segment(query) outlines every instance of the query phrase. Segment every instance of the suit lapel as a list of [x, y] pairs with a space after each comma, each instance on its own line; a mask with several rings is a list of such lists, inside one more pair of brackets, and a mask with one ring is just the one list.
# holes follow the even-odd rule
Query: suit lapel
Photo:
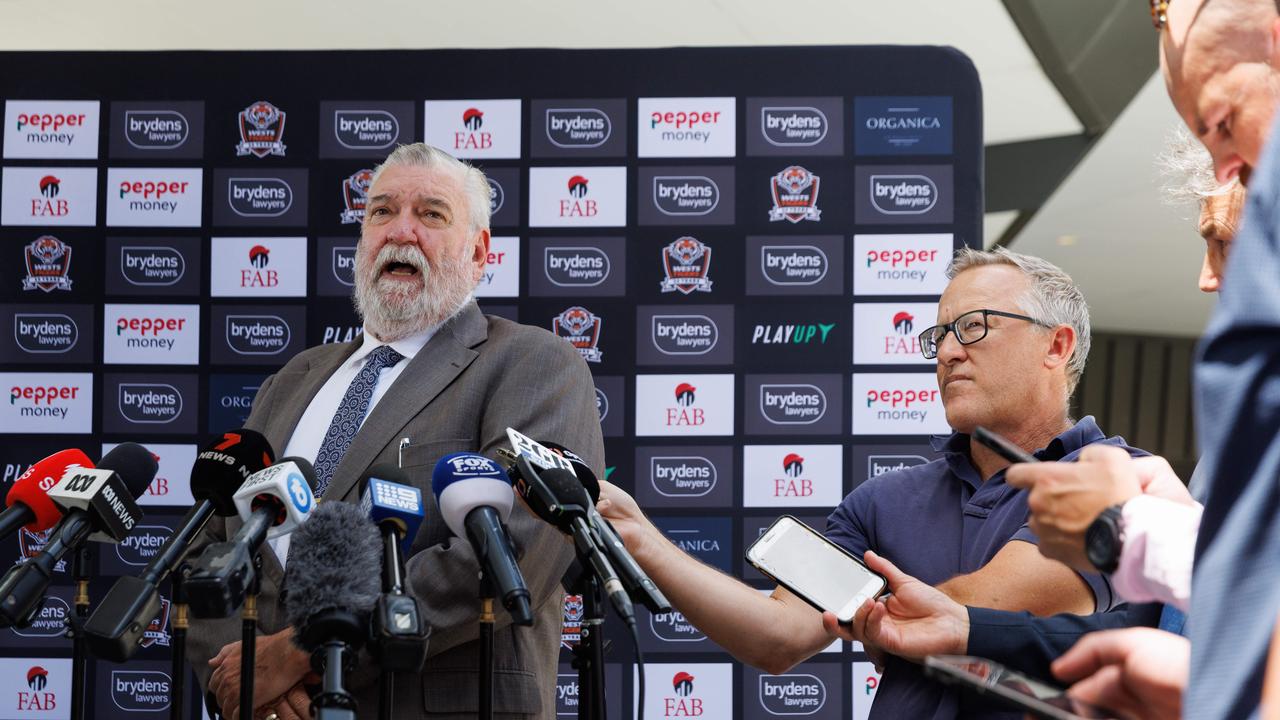
[[470, 302], [455, 318], [440, 329], [414, 358], [369, 414], [337, 468], [325, 495], [328, 499], [342, 499], [354, 488], [360, 477], [384, 448], [395, 441], [396, 433], [434, 399], [462, 372], [475, 360], [479, 353], [472, 349], [487, 338], [487, 322], [475, 302]]

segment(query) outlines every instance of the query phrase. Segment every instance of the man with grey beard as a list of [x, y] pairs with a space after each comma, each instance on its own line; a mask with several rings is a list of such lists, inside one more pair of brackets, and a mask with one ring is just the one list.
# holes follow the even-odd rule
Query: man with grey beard
[[[489, 185], [481, 172], [435, 148], [418, 144], [398, 147], [374, 173], [356, 254], [354, 303], [363, 320], [363, 338], [304, 350], [261, 386], [246, 426], [262, 432], [282, 456], [304, 457], [316, 466], [316, 495], [324, 501], [358, 502], [358, 480], [373, 464], [398, 463], [423, 494], [426, 519], [407, 556], [408, 589], [418, 598], [431, 629], [428, 660], [421, 675], [396, 681], [393, 717], [474, 718], [478, 696], [478, 562], [468, 541], [450, 537], [430, 488], [432, 467], [445, 454], [466, 451], [491, 455], [507, 444], [505, 428], [513, 427], [532, 437], [555, 441], [581, 454], [597, 474], [602, 474], [604, 454], [592, 378], [583, 360], [569, 344], [546, 331], [481, 314], [472, 296], [489, 256]], [[555, 529], [519, 509], [510, 516], [509, 528], [531, 596], [535, 625], [517, 628], [501, 610], [496, 621], [494, 711], [502, 718], [552, 718], [563, 606], [560, 580], [573, 554]], [[289, 546], [287, 535], [264, 548], [253, 718], [310, 718], [309, 657], [292, 643], [293, 628], [285, 626], [279, 591]], [[234, 619], [191, 622], [187, 654], [207, 694], [229, 718], [251, 717], [239, 709], [240, 623]], [[374, 717], [378, 708], [378, 667], [363, 660], [347, 684], [360, 702], [360, 717]], [[223, 540], [239, 528], [239, 520], [214, 518], [196, 546]]]

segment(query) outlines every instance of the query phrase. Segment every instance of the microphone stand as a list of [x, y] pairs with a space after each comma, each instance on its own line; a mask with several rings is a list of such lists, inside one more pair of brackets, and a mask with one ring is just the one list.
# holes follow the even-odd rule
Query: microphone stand
[[184, 580], [190, 569], [189, 563], [183, 563], [172, 576], [172, 603], [174, 616], [172, 624], [171, 691], [170, 720], [185, 720], [183, 713], [185, 705], [185, 650], [187, 630], [189, 625], [187, 605], [185, 599]]
[[257, 596], [260, 591], [262, 568], [261, 552], [254, 552], [254, 576], [246, 593], [242, 610], [242, 652], [240, 674], [240, 709], [241, 717], [247, 718], [251, 717], [254, 709], [253, 704], [254, 680], [255, 682], [254, 663], [256, 652], [256, 625], [258, 617], [257, 604]]
[[85, 701], [85, 683], [87, 667], [87, 657], [84, 634], [84, 625], [89, 613], [89, 579], [87, 571], [89, 550], [87, 545], [82, 545], [74, 551], [72, 558], [72, 572], [76, 582], [76, 594], [74, 600], [75, 610], [73, 618], [68, 618], [69, 630], [73, 643], [72, 689], [70, 716], [72, 720], [83, 720]]
[[479, 720], [493, 720], [493, 681], [494, 677], [493, 636], [495, 618], [494, 611], [495, 592], [491, 580], [481, 564], [479, 596], [481, 605], [479, 616], [479, 638], [480, 644], [479, 667], [480, 672], [478, 714]]
[[580, 639], [572, 651], [574, 658], [573, 665], [578, 671], [579, 693], [578, 717], [582, 720], [595, 720], [607, 717], [604, 687], [604, 646], [603, 627], [606, 611], [599, 581], [594, 574], [583, 569], [580, 563], [575, 563], [578, 573], [567, 585], [568, 592], [582, 596], [584, 613], [580, 626]]

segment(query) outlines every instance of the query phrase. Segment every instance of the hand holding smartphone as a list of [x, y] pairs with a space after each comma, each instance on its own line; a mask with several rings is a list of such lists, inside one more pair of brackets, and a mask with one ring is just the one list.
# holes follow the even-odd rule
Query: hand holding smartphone
[[886, 579], [871, 571], [863, 562], [813, 529], [788, 514], [776, 520], [746, 551], [746, 559], [757, 569], [819, 610], [832, 612], [841, 623], [848, 624], [865, 599], [879, 597], [887, 587]]
[[936, 655], [926, 657], [924, 663], [925, 674], [944, 683], [958, 685], [978, 694], [995, 696], [1008, 705], [1049, 720], [1097, 720], [1115, 718], [1114, 713], [1068, 696], [1065, 690], [1008, 669], [996, 662], [981, 657]]

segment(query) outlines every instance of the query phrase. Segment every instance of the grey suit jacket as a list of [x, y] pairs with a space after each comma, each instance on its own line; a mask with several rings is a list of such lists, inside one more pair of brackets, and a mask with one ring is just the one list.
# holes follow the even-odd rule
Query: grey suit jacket
[[[571, 346], [547, 331], [484, 315], [472, 302], [433, 336], [371, 411], [336, 470], [323, 499], [358, 502], [358, 479], [375, 463], [396, 463], [400, 438], [411, 439], [403, 451], [403, 469], [423, 492], [426, 518], [407, 556], [409, 587], [422, 604], [432, 630], [426, 667], [419, 677], [396, 676], [396, 718], [474, 718], [478, 699], [477, 560], [468, 541], [453, 536], [442, 520], [430, 486], [432, 467], [441, 456], [467, 450], [493, 456], [498, 448], [508, 445], [504, 428], [511, 426], [537, 439], [551, 439], [579, 452], [601, 477], [604, 454], [592, 379], [584, 362]], [[516, 628], [499, 605], [495, 630], [495, 713], [504, 717], [552, 718], [564, 597], [559, 582], [573, 555], [563, 536], [517, 503], [508, 524], [532, 598], [535, 620], [533, 628]], [[281, 454], [308, 404], [331, 374], [359, 347], [360, 340], [312, 348], [300, 353], [260, 387], [247, 426], [262, 432]], [[205, 691], [211, 672], [206, 662], [225, 645], [240, 639], [239, 618], [191, 622], [186, 653]], [[266, 543], [258, 625], [263, 634], [284, 629], [279, 591], [283, 578], [282, 565]], [[362, 662], [347, 684], [360, 702], [360, 718], [377, 717], [379, 669], [362, 652]], [[241, 524], [238, 518], [212, 519], [194, 550], [234, 534]]]

